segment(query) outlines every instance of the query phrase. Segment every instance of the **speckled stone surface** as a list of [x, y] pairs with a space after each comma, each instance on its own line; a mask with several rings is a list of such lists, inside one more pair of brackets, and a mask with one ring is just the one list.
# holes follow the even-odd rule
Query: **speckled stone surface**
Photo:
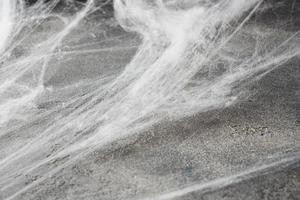
[[[158, 199], [171, 195], [169, 199], [188, 200], [215, 200], [219, 199], [236, 200], [240, 199], [258, 200], [262, 199], [275, 200], [287, 199], [292, 200], [300, 199], [300, 57], [298, 56], [268, 74], [263, 78], [253, 82], [247, 88], [248, 97], [235, 104], [224, 109], [209, 111], [175, 121], [164, 121], [145, 131], [107, 145], [103, 148], [93, 152], [75, 164], [65, 168], [19, 196], [19, 200], [97, 200]], [[102, 24], [98, 21], [86, 20], [74, 31], [68, 39], [68, 44], [75, 44], [62, 47], [68, 50], [88, 50], [79, 56], [71, 53], [65, 61], [53, 60], [48, 70], [45, 83], [46, 87], [53, 89], [66, 86], [81, 81], [89, 80], [102, 75], [104, 70], [107, 74], [122, 70], [134, 54], [140, 42], [139, 38], [134, 34], [125, 32], [111, 19], [105, 19]], [[59, 101], [56, 94], [51, 97], [41, 98], [39, 103], [40, 109], [46, 109]], [[258, 17], [259, 23], [276, 24], [276, 20], [271, 20], [273, 15], [280, 16], [281, 10], [276, 13], [268, 13]], [[6, 138], [0, 137], [0, 148], [4, 148], [8, 144], [13, 144], [14, 140], [11, 136]], [[41, 34], [59, 23], [54, 20], [43, 26], [37, 35]], [[285, 28], [290, 31], [299, 30], [299, 22], [294, 15], [295, 20]], [[39, 178], [40, 174], [34, 174], [26, 177], [25, 185], [33, 182]], [[105, 52], [96, 50], [100, 48], [106, 48]], [[22, 137], [21, 133], [16, 133], [16, 137]], [[0, 199], [4, 198], [6, 194], [0, 194]], [[89, 30], [87, 35], [83, 30]]]

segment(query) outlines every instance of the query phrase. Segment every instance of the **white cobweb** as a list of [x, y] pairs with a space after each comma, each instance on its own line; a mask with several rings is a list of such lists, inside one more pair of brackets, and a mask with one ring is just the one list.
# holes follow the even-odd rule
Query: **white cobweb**
[[[30, 129], [28, 139], [20, 139], [0, 154], [0, 187], [6, 199], [16, 199], [21, 194], [65, 167], [79, 160], [93, 151], [116, 140], [136, 134], [158, 122], [180, 118], [213, 109], [226, 107], [234, 103], [247, 92], [244, 87], [254, 79], [258, 79], [290, 59], [299, 55], [299, 32], [278, 32], [257, 26], [249, 20], [262, 6], [262, 1], [258, 0], [189, 1], [135, 0], [114, 0], [115, 17], [124, 30], [138, 33], [142, 41], [136, 53], [129, 63], [120, 70], [111, 74], [104, 74], [100, 77], [86, 82], [82, 82], [59, 89], [52, 89], [45, 86], [45, 78], [48, 67], [59, 62], [72, 52], [60, 51], [71, 42], [68, 37], [84, 19], [109, 2], [98, 3], [90, 0], [80, 5], [78, 9], [67, 14], [63, 12], [53, 12], [59, 1], [51, 1], [47, 3], [40, 1], [28, 7], [23, 0], [0, 0], [0, 7], [0, 137], [21, 134], [24, 129]], [[38, 27], [51, 18], [62, 25], [58, 28], [51, 28], [39, 37], [32, 37]], [[21, 184], [23, 180], [22, 175], [37, 171], [43, 176], [27, 186]], [[61, 102], [47, 109], [40, 109], [39, 102], [44, 98], [54, 97]], [[57, 160], [61, 160], [59, 165], [50, 165]], [[59, 148], [51, 150], [53, 144], [58, 144]], [[16, 55], [20, 49], [24, 51], [20, 56]], [[40, 123], [40, 127], [30, 128], [35, 126]], [[47, 123], [42, 122], [47, 118]]]

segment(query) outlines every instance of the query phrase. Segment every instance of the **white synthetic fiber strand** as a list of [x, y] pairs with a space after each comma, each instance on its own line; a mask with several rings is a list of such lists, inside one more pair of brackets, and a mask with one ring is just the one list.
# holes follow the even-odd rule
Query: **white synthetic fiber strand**
[[[80, 85], [86, 91], [83, 95], [78, 88], [67, 87], [59, 96], [64, 102], [49, 109], [40, 110], [37, 106], [38, 100], [52, 91], [45, 87], [44, 81], [47, 68], [55, 57], [64, 56], [64, 52], [57, 51], [69, 34], [75, 29], [82, 19], [94, 11], [93, 0], [89, 1], [76, 13], [70, 17], [58, 14], [54, 15], [65, 24], [62, 29], [53, 31], [47, 39], [31, 44], [28, 54], [15, 58], [8, 56], [31, 34], [24, 31], [26, 27], [31, 27], [31, 31], [46, 19], [52, 16], [52, 10], [59, 1], [54, 1], [45, 5], [40, 1], [25, 10], [25, 2], [13, 0], [0, 0], [0, 26], [1, 30], [0, 39], [1, 66], [0, 71], [0, 137], [19, 133], [39, 122], [41, 127], [30, 129], [30, 140], [21, 140], [16, 144], [6, 149], [0, 158], [0, 187], [6, 199], [18, 199], [18, 196], [51, 176], [97, 149], [102, 148], [113, 141], [139, 133], [154, 124], [166, 120], [173, 120], [212, 109], [223, 108], [237, 101], [244, 91], [244, 86], [252, 80], [260, 78], [283, 63], [299, 54], [299, 47], [295, 41], [299, 41], [299, 33], [287, 34], [278, 42], [271, 45], [267, 42], [278, 35], [274, 34], [264, 35], [250, 25], [244, 29], [245, 24], [260, 6], [262, 2], [258, 0], [225, 0], [206, 5], [196, 0], [184, 8], [177, 5], [177, 1], [147, 0], [115, 0], [114, 4], [116, 19], [125, 30], [138, 33], [143, 40], [131, 62], [116, 74], [104, 76], [94, 81]], [[26, 186], [24, 175], [31, 173], [40, 174], [39, 178]], [[240, 38], [261, 39], [253, 44], [246, 43]], [[24, 75], [33, 72], [32, 78], [24, 80]], [[68, 90], [74, 90], [75, 94], [70, 98], [67, 93]], [[53, 144], [60, 147], [53, 150]], [[45, 124], [41, 123], [45, 119], [49, 120]]]
[[12, 31], [15, 19], [15, 16], [14, 16], [16, 12], [15, 9], [15, 1], [13, 0], [2, 0], [0, 3], [0, 31], [1, 29], [0, 38], [0, 53], [2, 53], [4, 51], [9, 40], [9, 37]]

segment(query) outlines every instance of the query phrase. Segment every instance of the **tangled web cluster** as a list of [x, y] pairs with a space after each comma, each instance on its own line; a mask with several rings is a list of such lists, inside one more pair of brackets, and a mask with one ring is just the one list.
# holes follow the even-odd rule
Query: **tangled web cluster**
[[[292, 58], [299, 55], [299, 32], [282, 32], [265, 29], [257, 26], [250, 19], [258, 12], [267, 7], [261, 0], [219, 0], [213, 1], [193, 0], [187, 1], [173, 0], [114, 0], [115, 17], [123, 29], [137, 33], [142, 39], [136, 53], [129, 63], [120, 70], [112, 74], [106, 74], [94, 80], [81, 83], [61, 89], [50, 89], [46, 87], [45, 78], [48, 67], [59, 58], [63, 60], [70, 52], [59, 51], [68, 43], [68, 36], [81, 22], [110, 1], [95, 2], [91, 0], [81, 3], [78, 9], [67, 14], [61, 11], [54, 11], [60, 2], [59, 0], [45, 2], [40, 0], [30, 6], [23, 0], [0, 0], [0, 134], [2, 138], [27, 134], [26, 139], [17, 140], [11, 145], [6, 146], [0, 155], [0, 187], [5, 199], [16, 199], [19, 195], [92, 152], [114, 141], [140, 132], [155, 124], [165, 120], [173, 120], [208, 110], [223, 108], [234, 103], [245, 94], [245, 86], [251, 82], [260, 78]], [[36, 29], [52, 17], [61, 22], [62, 26], [58, 29], [51, 29], [44, 37], [29, 39]], [[39, 100], [52, 95], [61, 100], [60, 102], [46, 109], [39, 108]], [[30, 184], [24, 184], [24, 176], [33, 172], [43, 175]], [[16, 55], [23, 45], [27, 50], [20, 56]], [[52, 165], [54, 160], [59, 161], [59, 165]], [[53, 152], [53, 144], [59, 145]]]

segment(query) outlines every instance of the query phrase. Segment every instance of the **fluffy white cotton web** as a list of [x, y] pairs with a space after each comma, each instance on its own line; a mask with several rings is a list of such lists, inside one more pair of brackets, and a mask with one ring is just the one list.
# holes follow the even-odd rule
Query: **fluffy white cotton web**
[[[137, 0], [114, 0], [115, 17], [124, 30], [137, 33], [141, 38], [141, 42], [136, 53], [129, 63], [121, 69], [89, 81], [76, 83], [57, 90], [46, 87], [45, 77], [49, 67], [64, 61], [69, 56], [86, 53], [90, 50], [74, 51], [61, 51], [65, 47], [73, 43], [68, 37], [84, 19], [109, 2], [100, 3], [89, 0], [74, 11], [67, 14], [60, 11], [54, 12], [59, 0], [47, 2], [40, 1], [28, 7], [23, 0], [0, 0], [0, 137], [9, 137], [13, 135], [28, 134], [28, 139], [20, 139], [10, 147], [6, 147], [0, 158], [0, 187], [6, 199], [16, 199], [21, 194], [52, 175], [92, 152], [116, 140], [136, 134], [161, 121], [176, 119], [212, 109], [223, 108], [232, 104], [245, 94], [245, 86], [254, 79], [258, 79], [290, 59], [299, 55], [299, 32], [277, 32], [255, 26], [249, 19], [262, 7], [262, 1], [258, 0], [189, 1]], [[60, 24], [59, 28], [51, 28], [36, 38], [31, 37], [41, 24], [48, 22], [50, 18]], [[60, 102], [46, 109], [41, 108], [39, 102], [43, 99], [51, 97]], [[36, 172], [42, 176], [30, 184], [24, 184], [24, 175]], [[112, 51], [119, 50], [115, 46]], [[53, 149], [54, 144], [58, 147]]]

